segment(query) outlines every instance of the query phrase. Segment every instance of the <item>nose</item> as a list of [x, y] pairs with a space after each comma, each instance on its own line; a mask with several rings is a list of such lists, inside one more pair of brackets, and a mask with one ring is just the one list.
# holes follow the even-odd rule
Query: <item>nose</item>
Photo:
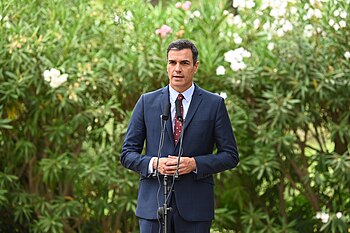
[[180, 63], [177, 63], [175, 67], [175, 72], [179, 72], [177, 73], [181, 72], [181, 68]]

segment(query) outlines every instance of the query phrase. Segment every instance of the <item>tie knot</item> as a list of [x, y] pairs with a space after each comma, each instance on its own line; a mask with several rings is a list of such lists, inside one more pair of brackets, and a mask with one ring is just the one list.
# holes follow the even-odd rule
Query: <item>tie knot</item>
[[180, 102], [181, 101], [184, 99], [184, 96], [181, 94], [178, 94], [177, 98]]

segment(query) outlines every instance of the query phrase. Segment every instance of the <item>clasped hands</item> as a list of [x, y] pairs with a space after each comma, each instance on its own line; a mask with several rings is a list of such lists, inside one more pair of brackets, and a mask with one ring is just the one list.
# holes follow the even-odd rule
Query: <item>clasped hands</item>
[[[158, 171], [160, 174], [165, 175], [175, 175], [177, 167], [178, 161], [178, 157], [169, 155], [170, 156], [166, 157], [159, 158]], [[181, 157], [180, 160], [178, 171], [178, 175], [181, 175], [189, 173], [196, 170], [196, 163], [194, 158], [188, 157]], [[156, 158], [153, 162], [153, 169], [156, 170], [157, 163], [157, 159]]]

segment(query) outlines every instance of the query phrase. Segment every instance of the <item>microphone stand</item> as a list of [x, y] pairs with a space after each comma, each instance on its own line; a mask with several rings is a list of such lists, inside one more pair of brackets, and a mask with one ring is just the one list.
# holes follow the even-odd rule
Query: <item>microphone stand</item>
[[[167, 233], [168, 223], [168, 212], [172, 211], [170, 206], [169, 208], [167, 203], [168, 189], [168, 176], [164, 174], [163, 186], [164, 184], [164, 202], [163, 207], [159, 207], [157, 212], [161, 220], [163, 229], [163, 233]], [[161, 150], [163, 146], [164, 142], [164, 134], [166, 125], [166, 121], [167, 121], [169, 116], [167, 115], [170, 113], [165, 110], [165, 114], [161, 115], [161, 124], [162, 128], [160, 138], [158, 152], [157, 163], [156, 168], [156, 172], [154, 176], [159, 176], [159, 172], [158, 170], [159, 164], [159, 160], [161, 156]], [[166, 109], [169, 110], [171, 104], [167, 104], [169, 105], [166, 105]]]
[[[158, 213], [161, 217], [163, 221], [162, 223], [163, 229], [163, 233], [167, 233], [168, 223], [168, 214], [172, 209], [170, 206], [169, 208], [167, 203], [168, 199], [168, 194], [170, 191], [169, 187], [168, 186], [168, 175], [164, 175], [163, 186], [164, 184], [164, 203], [162, 208], [161, 206], [158, 210]], [[177, 119], [182, 123], [182, 128], [178, 143], [180, 143], [179, 147], [178, 158], [177, 166], [175, 174], [173, 177], [173, 184], [171, 185], [174, 185], [174, 180], [178, 178], [178, 172], [180, 161], [180, 159], [182, 155], [182, 147], [184, 127], [184, 120], [181, 116]]]
[[161, 218], [162, 225], [163, 231], [163, 233], [167, 233], [168, 225], [168, 213], [173, 209], [170, 207], [168, 207], [167, 201], [168, 197], [168, 193], [169, 189], [168, 184], [168, 175], [164, 175], [163, 186], [164, 184], [164, 202], [163, 207], [159, 207], [158, 209], [158, 213]]
[[[163, 186], [164, 184], [164, 202], [163, 207], [159, 207], [158, 212], [159, 215], [161, 216], [163, 229], [163, 233], [167, 233], [168, 231], [168, 213], [171, 212], [172, 208], [170, 207], [168, 207], [168, 202], [167, 204], [168, 199], [168, 195], [171, 187], [168, 186], [168, 175], [164, 175]], [[175, 174], [173, 177], [173, 184], [171, 185], [174, 185], [174, 182], [175, 178], [178, 178], [178, 172], [180, 161], [180, 159], [182, 155], [182, 150], [183, 134], [184, 130], [183, 129], [184, 123], [184, 119], [181, 117], [178, 118], [178, 119], [182, 124], [183, 125], [179, 139], [179, 143], [180, 143], [179, 147], [178, 158], [177, 166]]]

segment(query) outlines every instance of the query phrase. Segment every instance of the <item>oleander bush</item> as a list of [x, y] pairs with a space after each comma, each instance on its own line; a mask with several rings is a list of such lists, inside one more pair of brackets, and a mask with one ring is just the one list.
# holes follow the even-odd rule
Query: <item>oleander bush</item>
[[0, 232], [138, 232], [138, 222], [135, 213], [139, 175], [124, 169], [119, 162], [121, 146], [134, 104], [142, 93], [157, 89], [167, 84], [166, 63], [167, 44], [175, 39], [186, 38], [195, 42], [199, 50], [199, 70], [194, 79], [197, 84], [225, 98], [239, 148], [241, 161], [236, 169], [216, 175], [216, 217], [213, 223], [213, 232], [348, 232], [350, 228], [350, 43], [350, 0], [271, 1], [263, 0], [232, 1], [214, 0], [186, 2], [182, 1], [101, 0], [97, 1], [79, 0], [8, 0], [0, 4]]

